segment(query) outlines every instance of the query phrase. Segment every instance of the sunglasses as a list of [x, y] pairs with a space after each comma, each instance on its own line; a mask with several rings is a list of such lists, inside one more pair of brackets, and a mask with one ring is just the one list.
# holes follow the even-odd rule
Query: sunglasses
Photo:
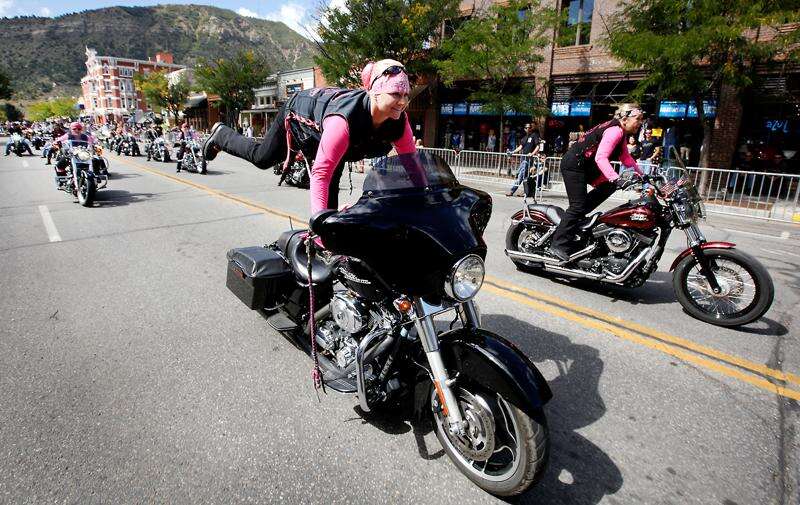
[[379, 75], [374, 77], [370, 83], [370, 89], [375, 81], [379, 78], [385, 75], [396, 75], [402, 72], [406, 72], [404, 66], [398, 65], [393, 65], [388, 67]]

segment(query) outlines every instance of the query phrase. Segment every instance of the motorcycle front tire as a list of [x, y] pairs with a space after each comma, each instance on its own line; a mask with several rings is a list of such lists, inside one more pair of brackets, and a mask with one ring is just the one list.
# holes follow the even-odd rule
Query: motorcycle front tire
[[693, 255], [686, 256], [677, 266], [673, 274], [673, 288], [680, 304], [689, 315], [699, 320], [722, 327], [736, 327], [748, 324], [762, 317], [771, 306], [774, 299], [774, 285], [771, 277], [766, 269], [758, 260], [747, 254], [736, 249], [717, 249], [711, 248], [703, 251], [706, 258], [711, 262], [716, 259], [722, 259], [740, 266], [752, 277], [755, 285], [755, 294], [754, 299], [745, 309], [730, 315], [722, 315], [707, 311], [694, 301], [689, 291], [688, 284], [689, 274], [697, 267], [697, 261]]
[[96, 189], [95, 183], [93, 178], [84, 176], [79, 179], [79, 187], [77, 191], [78, 202], [82, 206], [87, 207], [91, 207], [94, 200]]
[[[446, 417], [434, 412], [434, 431], [445, 452], [459, 471], [482, 489], [496, 496], [511, 497], [520, 495], [540, 481], [545, 472], [549, 460], [550, 440], [546, 417], [542, 409], [537, 409], [534, 415], [530, 416], [508, 402], [502, 401], [497, 405], [506, 410], [504, 421], [510, 421], [516, 436], [518, 454], [513, 457], [517, 465], [501, 476], [484, 474], [474, 466], [479, 463], [473, 462], [458, 449], [447, 435]], [[495, 428], [499, 428], [500, 419], [496, 419]], [[476, 392], [471, 384], [469, 388]]]

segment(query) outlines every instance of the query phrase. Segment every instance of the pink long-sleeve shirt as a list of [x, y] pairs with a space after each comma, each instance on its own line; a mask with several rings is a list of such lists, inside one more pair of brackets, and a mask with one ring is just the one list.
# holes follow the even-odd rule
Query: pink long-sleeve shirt
[[[324, 119], [320, 143], [312, 170], [310, 182], [311, 215], [328, 208], [329, 187], [335, 171], [341, 161], [349, 146], [350, 133], [348, 123], [344, 117], [337, 115], [331, 115]], [[407, 118], [405, 128], [401, 137], [393, 143], [398, 154], [406, 154], [416, 152], [412, 131]]]
[[[611, 182], [615, 180], [619, 177], [610, 162], [609, 158], [617, 146], [623, 141], [624, 135], [623, 129], [619, 126], [613, 126], [608, 128], [604, 131], [594, 159], [602, 175], [593, 181], [590, 185], [595, 186], [607, 181]], [[630, 155], [627, 149], [624, 146], [620, 151], [619, 160], [623, 165], [629, 168], [632, 168], [640, 175], [644, 174]]]

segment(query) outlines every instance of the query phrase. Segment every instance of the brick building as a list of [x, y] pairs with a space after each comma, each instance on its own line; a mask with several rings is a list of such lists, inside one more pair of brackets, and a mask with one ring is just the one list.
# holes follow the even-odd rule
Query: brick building
[[[605, 23], [618, 8], [619, 0], [551, 0], [551, 5], [563, 11], [566, 21], [543, 52], [544, 60], [537, 68], [533, 77], [549, 84], [542, 92], [542, 98], [546, 98], [550, 113], [546, 118], [532, 118], [530, 113], [518, 112], [506, 117], [506, 129], [501, 135], [499, 117], [482, 113], [480, 105], [467, 102], [469, 93], [462, 84], [449, 87], [431, 81], [425, 92], [409, 108], [412, 125], [427, 146], [451, 147], [453, 140], [459, 140], [465, 149], [484, 149], [488, 133], [493, 129], [503, 140], [504, 148], [513, 146], [524, 122], [537, 121], [551, 147], [556, 136], [567, 139], [570, 132], [585, 130], [610, 117], [616, 107], [644, 75], [643, 71], [624, 72], [620, 63], [613, 58], [603, 44], [606, 33]], [[783, 152], [789, 160], [800, 147], [800, 70], [787, 64], [782, 69], [764, 70], [764, 85], [748, 94], [739, 97], [729, 88], [723, 88], [720, 96], [700, 97], [709, 104], [714, 123], [710, 152], [711, 167], [731, 168], [736, 150], [746, 143], [761, 152]], [[665, 99], [660, 101], [651, 96], [642, 103], [648, 112], [650, 125], [680, 144], [689, 147], [691, 165], [698, 162], [702, 137], [702, 128], [693, 105]], [[462, 16], [469, 16], [493, 0], [463, 0], [461, 6]]]
[[159, 71], [170, 72], [186, 68], [181, 65], [174, 64], [172, 55], [168, 53], [157, 53], [154, 58], [142, 60], [109, 56], [98, 56], [96, 50], [86, 47], [86, 74], [81, 80], [85, 110], [84, 114], [92, 117], [96, 123], [106, 123], [111, 120], [121, 121], [131, 117], [139, 117], [149, 109], [144, 96], [134, 86], [133, 75]]

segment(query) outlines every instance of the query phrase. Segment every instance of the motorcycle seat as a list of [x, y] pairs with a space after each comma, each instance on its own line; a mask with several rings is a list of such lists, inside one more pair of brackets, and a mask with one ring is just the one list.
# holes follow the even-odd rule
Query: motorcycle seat
[[528, 211], [534, 211], [542, 213], [546, 216], [556, 225], [560, 223], [564, 215], [565, 211], [561, 208], [557, 206], [552, 205], [536, 204], [528, 204]]
[[[308, 266], [308, 257], [306, 249], [305, 240], [307, 230], [297, 230], [283, 233], [278, 241], [278, 246], [282, 249], [281, 239], [289, 238], [286, 244], [286, 257], [289, 261], [295, 274], [301, 282], [308, 283], [309, 278], [307, 264]], [[316, 255], [312, 261], [312, 269], [313, 283], [318, 284], [327, 282], [333, 274], [339, 256], [334, 256], [324, 259]]]

